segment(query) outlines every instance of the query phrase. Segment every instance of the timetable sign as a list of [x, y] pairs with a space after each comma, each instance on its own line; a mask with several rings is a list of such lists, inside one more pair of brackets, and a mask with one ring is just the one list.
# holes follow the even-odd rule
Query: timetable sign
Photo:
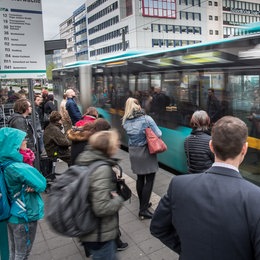
[[0, 79], [21, 78], [46, 78], [45, 52], [44, 45], [42, 14], [41, 0], [0, 0]]

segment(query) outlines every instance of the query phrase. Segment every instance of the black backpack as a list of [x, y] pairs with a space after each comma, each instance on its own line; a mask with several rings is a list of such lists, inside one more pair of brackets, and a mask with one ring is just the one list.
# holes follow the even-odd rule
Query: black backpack
[[51, 189], [46, 202], [46, 208], [45, 212], [47, 221], [54, 231], [62, 235], [72, 237], [77, 237], [88, 234], [97, 228], [100, 220], [94, 214], [88, 197], [89, 187], [89, 177], [96, 169], [102, 165], [111, 165], [107, 162], [103, 161], [96, 161], [87, 166], [83, 166], [75, 165], [70, 167], [60, 176], [55, 180], [51, 187]]

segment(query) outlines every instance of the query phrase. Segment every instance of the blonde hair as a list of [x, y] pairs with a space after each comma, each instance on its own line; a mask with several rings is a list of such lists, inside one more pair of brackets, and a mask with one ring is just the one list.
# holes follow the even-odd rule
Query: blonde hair
[[140, 105], [137, 99], [133, 98], [129, 97], [131, 98], [128, 98], [125, 104], [125, 112], [123, 117], [122, 118], [122, 124], [124, 124], [127, 119], [131, 117], [134, 111], [137, 111], [141, 109]]
[[106, 156], [111, 157], [113, 154], [113, 150], [114, 152], [119, 145], [119, 135], [117, 131], [118, 130], [112, 129], [114, 130], [102, 131], [97, 132], [89, 137], [89, 144], [95, 149], [100, 151], [106, 155]]

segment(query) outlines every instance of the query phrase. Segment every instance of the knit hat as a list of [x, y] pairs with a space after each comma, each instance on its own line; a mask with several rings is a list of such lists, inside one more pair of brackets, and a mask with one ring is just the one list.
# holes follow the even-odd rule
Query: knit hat
[[52, 111], [50, 115], [50, 122], [55, 123], [61, 120], [62, 116], [61, 115], [58, 111]]

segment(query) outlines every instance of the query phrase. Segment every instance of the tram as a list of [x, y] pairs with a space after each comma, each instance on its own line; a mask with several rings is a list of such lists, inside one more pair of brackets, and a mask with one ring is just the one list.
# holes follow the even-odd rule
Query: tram
[[[97, 61], [83, 61], [68, 65], [61, 69], [53, 70], [54, 93], [59, 102], [65, 90], [69, 88], [75, 89], [79, 94], [80, 103], [83, 110], [90, 105], [97, 107], [100, 114], [111, 122], [112, 126], [117, 128], [121, 132], [122, 144], [127, 147], [127, 138], [121, 125], [121, 121], [124, 111], [124, 105], [127, 98], [132, 96], [138, 99], [147, 113], [153, 117], [163, 133], [162, 138], [167, 144], [169, 150], [157, 156], [160, 163], [181, 174], [187, 172], [187, 165], [184, 150], [184, 141], [191, 131], [189, 124], [192, 113], [200, 109], [207, 110], [207, 103], [208, 89], [213, 88], [220, 105], [218, 116], [231, 115], [241, 118], [248, 125], [249, 133], [248, 141], [249, 147], [248, 153], [240, 169], [243, 176], [256, 184], [260, 185], [260, 127], [256, 129], [251, 119], [253, 113], [259, 113], [260, 96], [260, 34], [224, 39], [216, 42], [204, 43], [153, 52], [125, 52], [124, 54]], [[164, 97], [156, 106], [152, 107], [150, 102], [152, 94], [155, 90], [160, 92]], [[252, 110], [258, 106], [258, 112]]]

